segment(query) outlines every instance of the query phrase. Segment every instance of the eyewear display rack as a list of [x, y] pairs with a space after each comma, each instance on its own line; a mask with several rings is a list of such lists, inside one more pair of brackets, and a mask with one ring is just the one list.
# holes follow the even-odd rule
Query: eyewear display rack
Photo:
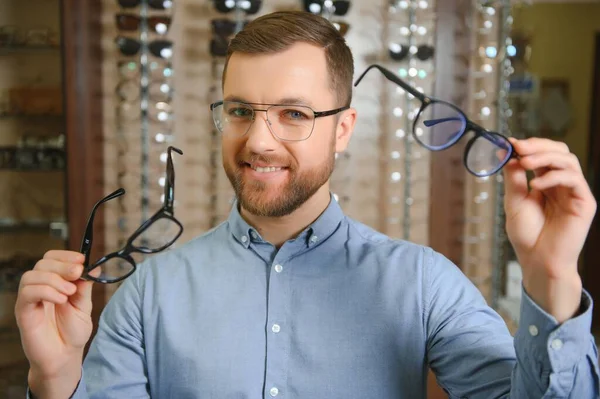
[[[496, 116], [497, 131], [507, 136], [512, 136], [509, 126], [509, 119], [512, 115], [508, 99], [510, 87], [510, 75], [514, 72], [508, 50], [513, 45], [510, 37], [513, 18], [511, 14], [511, 0], [500, 0], [497, 9], [498, 16], [499, 58], [497, 74], [498, 81], [497, 110]], [[494, 226], [492, 245], [492, 281], [491, 304], [493, 308], [497, 309], [499, 305], [499, 299], [504, 291], [505, 273], [507, 258], [505, 249], [508, 241], [505, 228], [504, 199], [504, 187], [502, 174], [497, 174], [495, 181]]]
[[[428, 241], [429, 207], [429, 176], [430, 154], [416, 143], [413, 136], [413, 125], [420, 106], [420, 102], [400, 88], [390, 86], [386, 91], [384, 105], [386, 114], [385, 129], [387, 136], [382, 146], [386, 150], [383, 172], [385, 177], [383, 195], [387, 203], [386, 209], [391, 210], [383, 219], [385, 231], [393, 236], [427, 245]], [[389, 43], [389, 59], [386, 63], [388, 67], [409, 84], [425, 92], [431, 92], [435, 78], [433, 58], [435, 50], [432, 45], [435, 34], [435, 1], [392, 1], [388, 8], [386, 33]]]
[[[511, 114], [508, 104], [508, 78], [513, 71], [506, 51], [511, 46], [510, 35], [510, 26], [512, 22], [509, 0], [488, 1], [482, 0], [473, 0], [471, 7], [471, 12], [467, 19], [471, 28], [472, 57], [469, 61], [468, 87], [470, 87], [469, 108], [475, 122], [488, 129], [509, 136], [508, 119]], [[501, 172], [490, 177], [467, 177], [466, 196], [467, 200], [465, 230], [463, 242], [465, 256], [463, 270], [478, 288], [492, 307], [496, 309], [503, 290], [506, 237], [504, 231], [503, 198], [503, 180]]]

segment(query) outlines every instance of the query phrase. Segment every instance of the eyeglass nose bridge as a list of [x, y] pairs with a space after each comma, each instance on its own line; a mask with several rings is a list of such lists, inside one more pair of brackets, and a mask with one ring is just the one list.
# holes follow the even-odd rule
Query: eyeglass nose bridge
[[247, 133], [249, 132], [252, 126], [252, 125], [256, 120], [257, 111], [258, 112], [263, 112], [265, 113], [265, 117], [263, 119], [267, 125], [268, 128], [271, 134], [277, 139], [279, 139], [279, 138], [272, 128], [272, 123], [269, 119], [268, 114], [268, 112], [271, 107], [270, 107], [266, 109], [258, 109], [252, 108], [253, 111], [252, 116], [252, 120], [251, 124], [248, 128]]

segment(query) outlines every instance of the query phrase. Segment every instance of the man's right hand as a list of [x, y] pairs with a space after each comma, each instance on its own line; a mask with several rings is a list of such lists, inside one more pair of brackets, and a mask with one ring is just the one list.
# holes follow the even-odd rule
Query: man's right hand
[[[92, 282], [79, 279], [83, 271], [84, 257], [81, 253], [61, 250], [53, 250], [46, 253], [33, 269], [24, 273], [20, 283], [15, 309], [16, 320], [19, 328], [24, 352], [30, 363], [29, 382], [31, 390], [37, 398], [48, 397], [69, 397], [75, 389], [80, 379], [84, 348], [91, 335], [93, 326], [91, 318], [92, 302]], [[100, 272], [99, 268], [93, 272]]]

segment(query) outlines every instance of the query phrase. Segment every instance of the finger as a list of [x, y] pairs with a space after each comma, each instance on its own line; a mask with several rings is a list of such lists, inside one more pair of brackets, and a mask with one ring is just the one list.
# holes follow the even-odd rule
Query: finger
[[73, 281], [79, 278], [83, 270], [83, 265], [79, 264], [61, 262], [53, 259], [46, 259], [44, 258], [36, 263], [33, 270], [45, 271], [55, 273], [59, 275], [65, 279], [69, 281]]
[[588, 199], [591, 195], [591, 194], [588, 184], [580, 173], [574, 171], [564, 170], [551, 170], [544, 174], [531, 180], [530, 184], [532, 188], [539, 190], [548, 190], [548, 189], [560, 186], [570, 188], [574, 196], [580, 199]]
[[76, 285], [73, 283], [65, 280], [56, 273], [41, 271], [31, 270], [24, 273], [20, 281], [20, 286], [23, 287], [30, 285], [47, 285], [66, 295], [71, 295], [75, 293], [76, 289]]
[[535, 137], [522, 140], [518, 140], [514, 138], [508, 138], [515, 149], [516, 153], [522, 156], [530, 155], [535, 153], [544, 152], [553, 152], [568, 153], [570, 152], [569, 148], [565, 143], [548, 139]]
[[65, 295], [49, 285], [26, 285], [20, 291], [16, 307], [17, 311], [25, 307], [39, 304], [42, 300], [56, 304], [63, 304], [67, 302], [67, 295]]
[[517, 209], [522, 201], [528, 196], [529, 192], [526, 170], [524, 169], [516, 159], [511, 159], [505, 166], [503, 170], [504, 178], [505, 195], [504, 202], [506, 212], [511, 214], [512, 210]]
[[50, 259], [67, 263], [83, 263], [85, 259], [84, 255], [78, 252], [73, 251], [59, 250], [50, 250], [45, 253], [43, 257], [45, 259]]
[[548, 170], [557, 169], [565, 169], [577, 172], [582, 172], [581, 166], [577, 157], [573, 153], [551, 152], [545, 152], [541, 153], [537, 153], [530, 155], [523, 156], [519, 159], [521, 166], [528, 170], [533, 170], [544, 169]]

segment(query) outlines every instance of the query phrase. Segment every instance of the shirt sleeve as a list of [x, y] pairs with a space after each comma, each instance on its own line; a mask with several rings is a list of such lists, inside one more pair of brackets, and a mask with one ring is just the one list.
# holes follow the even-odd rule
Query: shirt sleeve
[[97, 332], [93, 340], [83, 366], [85, 373], [85, 385], [89, 398], [117, 399], [124, 398], [149, 398], [147, 370], [142, 322], [142, 297], [140, 285], [140, 281], [146, 269], [146, 264], [138, 266], [137, 271], [122, 284], [108, 302], [101, 315]]
[[436, 375], [438, 382], [451, 398], [536, 398], [566, 398], [570, 397], [584, 399], [598, 397], [598, 364], [596, 348], [590, 331], [591, 317], [591, 299], [586, 292], [581, 314], [559, 326], [551, 317], [543, 312], [526, 294], [523, 298], [519, 328], [514, 340], [510, 334], [504, 320], [488, 305], [480, 292], [456, 266], [440, 254], [427, 249], [423, 262], [423, 280], [424, 322], [427, 333], [427, 356], [429, 365]]

